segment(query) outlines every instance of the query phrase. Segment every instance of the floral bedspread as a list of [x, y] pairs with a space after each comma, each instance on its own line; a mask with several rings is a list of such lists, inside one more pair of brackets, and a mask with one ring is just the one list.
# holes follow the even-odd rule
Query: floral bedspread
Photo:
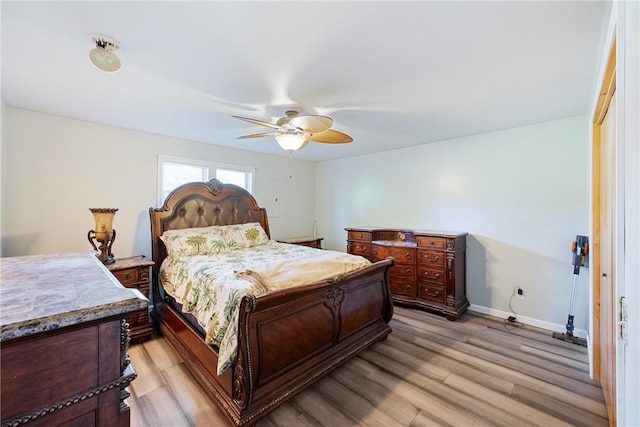
[[267, 291], [302, 285], [337, 276], [359, 269], [370, 264], [365, 258], [344, 253], [281, 243], [271, 240], [265, 244], [221, 253], [216, 255], [202, 255], [166, 258], [160, 269], [160, 280], [165, 291], [183, 305], [183, 311], [193, 315], [206, 332], [205, 342], [219, 346], [217, 374], [222, 374], [235, 360], [237, 353], [237, 331], [239, 308], [242, 297], [248, 294], [258, 295]]

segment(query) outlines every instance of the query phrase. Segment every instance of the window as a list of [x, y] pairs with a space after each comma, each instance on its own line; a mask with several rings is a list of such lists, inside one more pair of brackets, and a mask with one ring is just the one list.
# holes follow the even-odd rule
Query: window
[[242, 169], [237, 169], [226, 167], [216, 167], [215, 177], [219, 180], [224, 183], [234, 184], [243, 188], [252, 193], [252, 186], [251, 184], [253, 173], [249, 171]]
[[206, 166], [166, 161], [161, 164], [160, 185], [161, 190], [160, 197], [160, 203], [163, 202], [171, 191], [184, 183], [196, 181], [208, 181], [208, 169]]
[[158, 201], [160, 206], [169, 194], [169, 193], [179, 186], [188, 182], [201, 181], [205, 182], [215, 177], [222, 182], [236, 185], [241, 187], [252, 193], [253, 191], [254, 176], [255, 168], [243, 166], [201, 161], [189, 159], [184, 159], [165, 156], [159, 156], [158, 173], [159, 173], [158, 184]]

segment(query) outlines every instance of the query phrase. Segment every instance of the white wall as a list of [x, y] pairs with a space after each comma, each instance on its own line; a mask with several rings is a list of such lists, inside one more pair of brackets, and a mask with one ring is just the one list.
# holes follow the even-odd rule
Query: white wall
[[269, 217], [272, 238], [313, 233], [315, 164], [307, 161], [292, 160], [293, 177], [289, 178], [289, 158], [255, 153], [218, 146], [124, 129], [13, 108], [5, 108], [3, 148], [7, 157], [2, 180], [5, 186], [3, 212], [4, 227], [2, 235], [4, 257], [45, 253], [92, 250], [87, 238], [87, 232], [95, 227], [89, 207], [119, 207], [114, 220], [117, 236], [113, 249], [116, 258], [142, 254], [150, 256], [150, 230], [148, 209], [157, 205], [157, 174], [158, 154], [251, 166], [256, 168], [256, 198], [261, 205], [267, 205], [265, 198], [271, 192], [267, 185], [279, 185], [280, 205], [279, 217]]
[[[508, 302], [515, 285], [525, 288], [526, 300], [514, 300], [513, 307], [520, 319], [539, 321], [541, 326], [557, 329], [565, 324], [572, 278], [570, 244], [577, 234], [587, 234], [588, 125], [585, 116], [354, 158], [317, 163], [293, 160], [293, 178], [289, 179], [289, 157], [271, 156], [5, 107], [2, 146], [6, 162], [3, 172], [2, 240], [4, 257], [91, 249], [85, 235], [94, 225], [88, 207], [118, 207], [114, 223], [118, 236], [113, 250], [116, 257], [150, 253], [148, 208], [156, 205], [157, 181], [157, 158], [160, 154], [256, 166], [256, 197], [261, 205], [269, 205], [267, 185], [279, 184], [280, 216], [269, 218], [273, 238], [313, 233], [314, 214], [325, 248], [345, 251], [346, 237], [343, 227], [365, 225], [459, 231], [469, 231], [467, 263], [467, 295], [474, 308], [500, 315], [509, 312]], [[581, 274], [576, 313], [576, 329], [587, 330], [587, 273]]]
[[620, 11], [618, 39], [623, 50], [623, 72], [617, 76], [624, 79], [623, 87], [625, 104], [624, 109], [625, 118], [623, 124], [624, 140], [624, 213], [625, 221], [624, 274], [623, 293], [628, 303], [629, 311], [628, 322], [629, 326], [628, 341], [623, 351], [625, 371], [618, 373], [618, 392], [619, 408], [618, 417], [619, 425], [640, 426], [640, 406], [637, 402], [640, 391], [640, 222], [640, 87], [640, 2], [619, 2]]
[[[519, 317], [562, 332], [566, 323], [573, 275], [570, 246], [577, 234], [588, 235], [588, 120], [583, 116], [359, 157], [319, 163], [316, 169], [316, 216], [319, 236], [324, 237], [324, 247], [345, 251], [347, 226], [380, 226], [468, 232], [467, 246], [467, 297], [474, 308], [499, 315], [509, 312], [509, 300], [515, 285], [521, 286], [527, 295], [525, 300], [513, 300], [512, 306]], [[576, 329], [587, 330], [588, 273], [582, 269], [576, 312]]]

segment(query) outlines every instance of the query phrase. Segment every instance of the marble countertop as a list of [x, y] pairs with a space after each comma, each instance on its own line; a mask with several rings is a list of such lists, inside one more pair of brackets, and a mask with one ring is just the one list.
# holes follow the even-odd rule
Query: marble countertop
[[414, 242], [399, 241], [393, 240], [376, 240], [371, 243], [376, 244], [381, 246], [402, 247], [416, 248], [418, 243]]
[[108, 317], [125, 315], [148, 307], [148, 300], [137, 290], [123, 287], [97, 258], [93, 252], [84, 252], [0, 258], [0, 342]]

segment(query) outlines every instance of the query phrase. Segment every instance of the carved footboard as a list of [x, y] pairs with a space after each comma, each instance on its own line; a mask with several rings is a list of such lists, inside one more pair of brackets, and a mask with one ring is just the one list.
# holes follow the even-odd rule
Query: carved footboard
[[253, 422], [363, 349], [375, 342], [385, 338], [392, 331], [388, 325], [393, 312], [387, 279], [387, 270], [393, 264], [393, 260], [385, 260], [363, 270], [326, 283], [274, 292], [258, 297], [245, 297], [242, 303], [239, 337], [240, 346], [238, 359], [233, 369], [233, 393], [234, 413], [229, 414], [237, 425]]

